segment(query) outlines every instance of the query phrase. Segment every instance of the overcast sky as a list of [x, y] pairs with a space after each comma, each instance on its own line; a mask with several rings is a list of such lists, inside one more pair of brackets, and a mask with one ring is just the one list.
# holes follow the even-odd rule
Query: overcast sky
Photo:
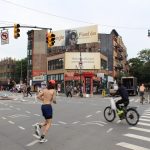
[[[127, 47], [128, 59], [135, 57], [137, 57], [138, 52], [143, 49], [150, 48], [150, 39], [147, 35], [150, 28], [150, 0], [0, 0], [0, 27], [5, 26], [13, 26], [14, 23], [18, 23], [22, 25], [28, 25], [35, 26], [52, 28], [54, 31], [87, 26], [94, 25], [98, 25], [98, 33], [110, 33], [112, 29], [115, 29], [122, 38], [125, 45]], [[0, 58], [10, 57], [18, 59], [26, 58], [27, 54], [27, 36], [26, 32], [31, 29], [21, 29], [21, 37], [17, 39], [13, 39], [13, 29], [9, 29], [9, 44], [5, 45], [0, 45]]]

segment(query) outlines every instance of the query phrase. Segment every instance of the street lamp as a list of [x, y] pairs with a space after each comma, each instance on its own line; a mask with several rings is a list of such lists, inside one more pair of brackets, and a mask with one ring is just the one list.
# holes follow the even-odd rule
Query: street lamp
[[82, 91], [82, 87], [81, 82], [82, 82], [81, 79], [81, 75], [82, 63], [81, 50], [80, 48], [80, 59], [79, 63], [80, 69], [80, 97], [83, 97]]
[[20, 77], [20, 84], [22, 81], [22, 58], [21, 60], [21, 64]]

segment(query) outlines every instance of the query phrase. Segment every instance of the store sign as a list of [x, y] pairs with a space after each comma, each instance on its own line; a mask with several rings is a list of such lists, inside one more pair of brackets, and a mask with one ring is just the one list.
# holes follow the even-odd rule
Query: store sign
[[[100, 69], [100, 53], [94, 52], [90, 53], [84, 52], [81, 53], [81, 59], [80, 58], [80, 53], [78, 52], [66, 52], [65, 55], [65, 69], [79, 69], [77, 70], [82, 69], [82, 70], [87, 69], [92, 69], [90, 70]], [[80, 65], [80, 61], [81, 62], [80, 60], [82, 60], [82, 65]]]
[[33, 81], [43, 81], [44, 80], [44, 76], [43, 75], [41, 76], [37, 76], [33, 77]]

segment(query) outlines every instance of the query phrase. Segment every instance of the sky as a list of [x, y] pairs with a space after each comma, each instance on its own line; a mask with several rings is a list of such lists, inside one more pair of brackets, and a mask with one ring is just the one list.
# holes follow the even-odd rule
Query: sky
[[[25, 26], [34, 26], [41, 27], [52, 28], [53, 31], [62, 30], [81, 27], [93, 25], [98, 25], [98, 33], [104, 33], [109, 34], [114, 28], [122, 38], [127, 50], [128, 55], [128, 59], [133, 58], [138, 56], [139, 51], [150, 48], [150, 38], [146, 35], [148, 35], [148, 29], [150, 29], [150, 25], [149, 21], [150, 17], [150, 10], [149, 8], [150, 4], [150, 0], [87, 0], [27, 0], [0, 0], [0, 15], [1, 13], [0, 22], [0, 27], [7, 26], [13, 26], [15, 22]], [[9, 36], [9, 44], [0, 45], [0, 59], [11, 57], [17, 59], [21, 59], [27, 57], [27, 31], [32, 29], [22, 28], [21, 27], [20, 36], [17, 40], [13, 38], [13, 28], [8, 28]]]

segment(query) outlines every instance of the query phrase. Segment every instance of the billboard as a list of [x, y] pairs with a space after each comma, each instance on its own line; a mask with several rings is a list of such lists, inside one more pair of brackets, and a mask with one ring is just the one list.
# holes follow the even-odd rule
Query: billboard
[[55, 35], [55, 45], [53, 46], [72, 46], [78, 44], [89, 43], [98, 42], [98, 29], [97, 25], [93, 25], [93, 26], [82, 27], [78, 28], [63, 30], [59, 31], [55, 31], [53, 32]]
[[65, 69], [80, 69], [80, 67], [83, 69], [89, 69], [93, 70], [96, 69], [100, 69], [100, 53], [96, 52], [86, 53], [88, 52], [83, 52], [81, 53], [82, 63], [80, 63], [80, 52], [66, 52], [65, 55]]

